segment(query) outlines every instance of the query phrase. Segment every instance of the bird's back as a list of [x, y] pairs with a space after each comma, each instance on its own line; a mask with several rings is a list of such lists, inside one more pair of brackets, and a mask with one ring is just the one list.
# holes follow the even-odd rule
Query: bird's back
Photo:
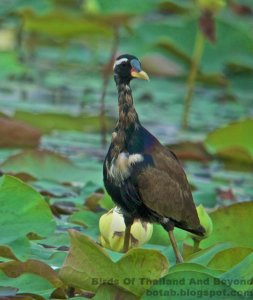
[[[191, 192], [190, 187], [183, 169], [175, 154], [165, 147], [148, 131], [143, 126], [135, 132], [130, 140], [129, 151], [136, 151], [145, 158], [141, 169], [138, 170], [137, 174], [134, 174], [134, 180], [137, 184], [138, 192], [143, 203], [150, 209], [162, 217], [168, 218], [172, 220], [176, 226], [186, 230], [195, 231], [202, 231], [196, 211]], [[135, 149], [132, 149], [131, 144], [135, 146]]]

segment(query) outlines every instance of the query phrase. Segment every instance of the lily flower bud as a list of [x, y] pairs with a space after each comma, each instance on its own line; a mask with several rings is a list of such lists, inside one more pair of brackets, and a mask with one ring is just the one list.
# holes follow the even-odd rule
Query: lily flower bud
[[[109, 248], [114, 251], [122, 252], [123, 250], [124, 239], [125, 233], [125, 229], [126, 229], [123, 216], [119, 209], [120, 208], [115, 207], [105, 214], [101, 216], [99, 223], [99, 227], [101, 235], [100, 235], [99, 239], [103, 247]], [[153, 225], [146, 222], [142, 222], [138, 219], [136, 219], [131, 227], [130, 243], [129, 248], [140, 246], [149, 241], [152, 235], [153, 229]]]

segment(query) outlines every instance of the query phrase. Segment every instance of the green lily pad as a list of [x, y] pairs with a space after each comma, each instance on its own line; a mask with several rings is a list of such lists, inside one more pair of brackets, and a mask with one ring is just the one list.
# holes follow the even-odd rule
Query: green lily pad
[[[171, 245], [170, 240], [167, 231], [159, 224], [153, 224], [153, 233], [151, 239], [149, 240], [149, 244], [154, 244], [167, 246], [166, 245]], [[174, 230], [174, 234], [178, 242], [181, 241], [185, 240], [188, 234], [186, 231], [176, 228]]]
[[253, 213], [253, 202], [244, 202], [224, 207], [219, 208], [209, 214], [213, 222], [213, 233], [206, 239], [201, 242], [201, 247], [204, 248], [220, 243], [229, 242], [236, 246], [245, 247], [253, 247], [252, 231], [253, 225], [253, 221], [252, 217]]
[[216, 270], [210, 269], [200, 264], [194, 263], [185, 263], [181, 264], [177, 264], [170, 268], [169, 273], [170, 274], [174, 273], [175, 272], [183, 272], [192, 271], [196, 271], [208, 274], [212, 276], [218, 276], [223, 272]]
[[215, 254], [211, 261], [208, 263], [208, 267], [217, 269], [228, 270], [241, 261], [247, 256], [253, 252], [253, 248], [239, 247], [232, 247], [234, 248], [225, 249]]
[[104, 300], [115, 300], [119, 299], [124, 300], [137, 300], [140, 298], [133, 294], [118, 287], [113, 285], [104, 284], [99, 287], [95, 296], [93, 299], [95, 300], [99, 300], [103, 299]]
[[[18, 259], [22, 260], [27, 258], [28, 253], [30, 253], [30, 242], [28, 238], [26, 237], [21, 237], [9, 242], [7, 243], [9, 244], [1, 245], [0, 246], [0, 257], [3, 257], [11, 259]], [[1, 244], [1, 240], [0, 238], [0, 242]]]
[[248, 137], [252, 136], [251, 135], [253, 130], [253, 119], [248, 119], [241, 121], [230, 124], [224, 128], [220, 128], [210, 133], [205, 140], [205, 144], [208, 150], [213, 154], [215, 154], [222, 158], [232, 160], [237, 160], [250, 163], [253, 163], [253, 139]]
[[31, 32], [35, 32], [39, 34], [42, 34], [50, 36], [63, 38], [67, 39], [75, 37], [86, 36], [86, 38], [99, 37], [103, 36], [104, 37], [110, 38], [112, 33], [110, 27], [105, 26], [101, 26], [99, 23], [89, 19], [75, 15], [68, 14], [63, 11], [59, 10], [55, 10], [45, 15], [39, 16], [27, 11], [23, 12], [24, 23], [24, 27], [25, 31]]
[[44, 150], [27, 150], [16, 155], [9, 157], [5, 162], [0, 165], [0, 167], [4, 172], [19, 173], [26, 173], [38, 179], [50, 180], [58, 182], [71, 182], [76, 181], [83, 182], [87, 181], [88, 177], [86, 170], [75, 165], [68, 159], [56, 153]]
[[41, 132], [38, 130], [29, 126], [22, 122], [18, 122], [18, 121], [7, 118], [0, 118], [0, 134], [1, 138], [0, 143], [0, 147], [33, 147], [37, 147], [39, 143], [41, 136]]
[[95, 213], [90, 211], [84, 210], [76, 212], [74, 214], [73, 213], [69, 219], [69, 220], [71, 223], [75, 223], [85, 227], [89, 227], [91, 228], [98, 227], [99, 218], [100, 218], [102, 214], [100, 213]]
[[41, 195], [28, 185], [13, 177], [9, 176], [3, 176], [0, 180], [0, 224], [1, 230], [0, 241], [0, 245], [10, 248], [16, 257], [24, 259], [24, 256], [29, 248], [29, 244], [27, 239], [27, 235], [32, 232], [41, 237], [45, 237], [51, 234], [55, 228], [55, 222], [49, 207]]
[[17, 288], [19, 293], [26, 293], [33, 294], [41, 296], [45, 299], [49, 299], [49, 298], [51, 294], [55, 289], [55, 288], [52, 283], [42, 277], [39, 276], [34, 274], [25, 273], [18, 277], [14, 278], [7, 277], [3, 272], [4, 271], [0, 271], [0, 286], [10, 287]]
[[82, 226], [85, 227], [84, 232], [84, 234], [90, 237], [94, 240], [96, 241], [97, 240], [99, 235], [100, 235], [99, 226], [99, 220], [102, 214], [103, 213], [95, 213], [91, 211], [83, 210], [76, 212], [70, 216], [69, 221], [72, 223], [74, 223]]
[[142, 295], [147, 287], [147, 284], [141, 284], [141, 278], [159, 279], [162, 275], [167, 273], [168, 263], [166, 259], [160, 252], [152, 250], [136, 249], [129, 250], [118, 262], [114, 263], [102, 248], [89, 238], [74, 230], [70, 230], [71, 246], [69, 254], [59, 274], [61, 279], [67, 284], [74, 287], [78, 287], [90, 291], [96, 291], [101, 283], [112, 283], [138, 296]]
[[220, 276], [220, 279], [227, 283], [228, 284], [236, 290], [241, 292], [242, 293], [246, 291], [251, 291], [252, 294], [253, 292], [252, 282], [253, 278], [253, 253], [249, 254], [246, 258], [236, 265]]
[[[39, 129], [44, 133], [52, 132], [50, 131], [55, 130], [65, 130], [69, 131], [72, 130], [90, 132], [99, 132], [100, 128], [100, 120], [99, 116], [92, 116], [85, 114], [74, 116], [68, 114], [60, 113], [34, 113], [22, 111], [17, 111], [14, 116], [14, 119], [20, 121], [24, 122]], [[108, 117], [106, 120], [107, 128], [113, 128], [114, 125], [111, 119]]]
[[29, 273], [37, 275], [49, 281], [53, 286], [57, 288], [63, 286], [63, 284], [59, 278], [57, 272], [52, 269], [51, 267], [44, 263], [40, 261], [36, 260], [27, 260], [26, 262], [14, 261], [10, 261], [5, 263], [1, 263], [0, 268], [8, 277], [15, 278], [25, 273]]
[[228, 300], [232, 299], [239, 300], [246, 299], [238, 293], [228, 285], [222, 282], [218, 277], [199, 271], [182, 270], [182, 271], [175, 272], [169, 273], [166, 277], [162, 278], [147, 291], [145, 297], [142, 298], [146, 300], [151, 299], [167, 299], [171, 297], [175, 300], [191, 300], [200, 298], [205, 299], [212, 299]]
[[221, 243], [199, 251], [195, 253], [194, 253], [187, 258], [187, 261], [196, 263], [207, 266], [210, 261], [212, 261], [216, 254], [221, 253], [219, 252], [223, 251], [227, 249], [230, 249], [231, 245], [230, 243]]
[[66, 250], [68, 249], [63, 243], [61, 247], [66, 251], [58, 250], [47, 243], [44, 239], [42, 243], [42, 240], [41, 242], [44, 246], [41, 245], [34, 242], [31, 243], [31, 249], [29, 255], [29, 259], [36, 260], [38, 260], [55, 268], [61, 268], [65, 260], [67, 255], [67, 251]]

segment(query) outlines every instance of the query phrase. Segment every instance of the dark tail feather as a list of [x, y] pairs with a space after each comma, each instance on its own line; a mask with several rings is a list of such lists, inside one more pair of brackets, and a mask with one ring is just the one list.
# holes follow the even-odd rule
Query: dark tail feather
[[206, 232], [203, 226], [200, 225], [200, 227], [196, 229], [184, 229], [190, 232], [200, 236], [204, 236]]
[[189, 228], [179, 223], [175, 222], [175, 226], [179, 228], [192, 233], [200, 236], [204, 236], [206, 232], [203, 226], [200, 225], [198, 228], [194, 229]]

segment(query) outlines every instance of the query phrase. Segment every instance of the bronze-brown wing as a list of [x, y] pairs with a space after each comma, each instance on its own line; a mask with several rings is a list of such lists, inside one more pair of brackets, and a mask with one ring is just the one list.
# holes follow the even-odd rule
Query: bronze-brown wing
[[169, 218], [175, 221], [178, 225], [184, 229], [198, 229], [200, 225], [187, 179], [182, 167], [174, 155], [166, 148], [160, 144], [150, 153], [154, 162], [153, 166], [149, 166], [139, 173], [137, 178], [138, 190], [142, 201], [147, 207], [161, 216]]

